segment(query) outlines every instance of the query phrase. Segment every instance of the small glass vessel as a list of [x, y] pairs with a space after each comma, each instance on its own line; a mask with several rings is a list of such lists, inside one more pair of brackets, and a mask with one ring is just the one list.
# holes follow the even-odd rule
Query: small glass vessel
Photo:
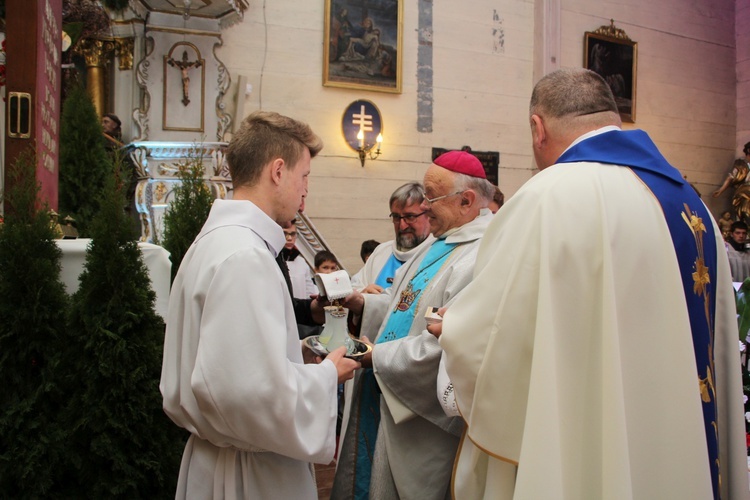
[[324, 328], [319, 337], [319, 342], [330, 352], [341, 346], [345, 346], [347, 351], [347, 355], [353, 354], [355, 350], [355, 344], [348, 332], [347, 327], [348, 308], [333, 305], [324, 307], [325, 315], [326, 319]]

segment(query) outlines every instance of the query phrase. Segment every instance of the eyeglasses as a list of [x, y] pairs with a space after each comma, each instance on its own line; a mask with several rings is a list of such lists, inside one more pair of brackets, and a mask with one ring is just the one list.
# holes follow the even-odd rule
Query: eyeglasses
[[297, 233], [295, 232], [288, 232], [290, 233], [285, 232], [285, 239], [291, 239], [297, 236]]
[[448, 197], [453, 196], [460, 194], [463, 194], [464, 191], [458, 191], [456, 192], [436, 197], [431, 199], [429, 198], [424, 198], [424, 202], [430, 205], [437, 201]]
[[422, 212], [417, 214], [411, 214], [399, 215], [392, 212], [389, 216], [394, 224], [398, 224], [403, 219], [407, 224], [411, 224], [415, 222], [417, 218], [425, 214], [427, 212]]

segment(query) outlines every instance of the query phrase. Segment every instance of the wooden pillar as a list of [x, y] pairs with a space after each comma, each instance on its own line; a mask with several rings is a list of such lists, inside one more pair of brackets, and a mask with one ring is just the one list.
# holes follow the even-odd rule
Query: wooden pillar
[[45, 202], [56, 211], [58, 207], [58, 170], [61, 79], [62, 0], [6, 0], [6, 105], [5, 190], [10, 187], [7, 173], [20, 153], [28, 149], [35, 149], [37, 158], [36, 179], [41, 188], [40, 201]]

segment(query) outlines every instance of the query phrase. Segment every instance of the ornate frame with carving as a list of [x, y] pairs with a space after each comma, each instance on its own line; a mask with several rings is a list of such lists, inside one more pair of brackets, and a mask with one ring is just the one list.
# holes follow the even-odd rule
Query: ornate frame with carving
[[631, 40], [623, 30], [615, 27], [612, 19], [609, 26], [605, 25], [592, 32], [586, 32], [584, 39], [584, 67], [598, 73], [607, 81], [615, 96], [622, 121], [635, 123], [636, 98], [637, 42]]
[[401, 93], [402, 63], [403, 0], [383, 0], [377, 4], [381, 8], [363, 7], [361, 2], [345, 0], [337, 1], [325, 0], [324, 53], [323, 86], [327, 86], [395, 93]]
[[[168, 53], [164, 56], [163, 69], [163, 97], [162, 130], [183, 131], [204, 132], [205, 124], [205, 82], [206, 62], [197, 46], [189, 42], [176, 42], [170, 49]], [[175, 81], [168, 76], [169, 69], [174, 69], [169, 66], [168, 61], [173, 58], [173, 54], [179, 47], [187, 47], [194, 53], [199, 66], [195, 68], [200, 73], [200, 101], [198, 104], [200, 111], [200, 118], [198, 127], [184, 127], [175, 126], [168, 122], [168, 112], [167, 108], [169, 104], [167, 97], [167, 89], [170, 81]]]

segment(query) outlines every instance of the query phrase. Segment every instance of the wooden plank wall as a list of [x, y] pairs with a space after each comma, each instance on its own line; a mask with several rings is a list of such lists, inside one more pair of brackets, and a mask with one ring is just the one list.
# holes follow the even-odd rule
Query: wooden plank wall
[[742, 146], [750, 140], [750, 31], [747, 27], [750, 23], [750, 2], [738, 0], [736, 4], [736, 17], [735, 22], [736, 30], [736, 43], [737, 51], [736, 55], [737, 75], [737, 144], [736, 156], [742, 156]]
[[[428, 15], [422, 12], [432, 29], [432, 132], [418, 132], [418, 67], [426, 61], [419, 59], [417, 30], [422, 28], [419, 9], [426, 7], [418, 0], [403, 3], [403, 93], [390, 94], [322, 86], [323, 48], [323, 1], [252, 2], [243, 22], [223, 32], [224, 45], [217, 53], [234, 77], [245, 76], [253, 91], [244, 98], [244, 113], [259, 109], [275, 110], [309, 122], [327, 145], [314, 161], [306, 212], [351, 273], [360, 268], [359, 247], [363, 240], [372, 238], [382, 241], [392, 238], [387, 202], [392, 191], [404, 182], [421, 179], [429, 164], [431, 147], [458, 148], [466, 144], [480, 151], [500, 151], [500, 186], [509, 198], [535, 171], [530, 145], [527, 112], [535, 59], [541, 54], [533, 12], [552, 0], [433, 0]], [[736, 152], [738, 95], [735, 86], [735, 0], [632, 0], [625, 2], [590, 0], [560, 0], [560, 66], [582, 66], [584, 33], [609, 23], [610, 17], [638, 43], [637, 126], [649, 132], [668, 158], [696, 185], [715, 214], [729, 199], [712, 199], [709, 194], [721, 183]], [[383, 156], [362, 166], [341, 135], [341, 115], [348, 104], [362, 98], [375, 102], [384, 117]], [[745, 109], [750, 105], [750, 85], [746, 85]], [[750, 115], [743, 128], [750, 135]]]

